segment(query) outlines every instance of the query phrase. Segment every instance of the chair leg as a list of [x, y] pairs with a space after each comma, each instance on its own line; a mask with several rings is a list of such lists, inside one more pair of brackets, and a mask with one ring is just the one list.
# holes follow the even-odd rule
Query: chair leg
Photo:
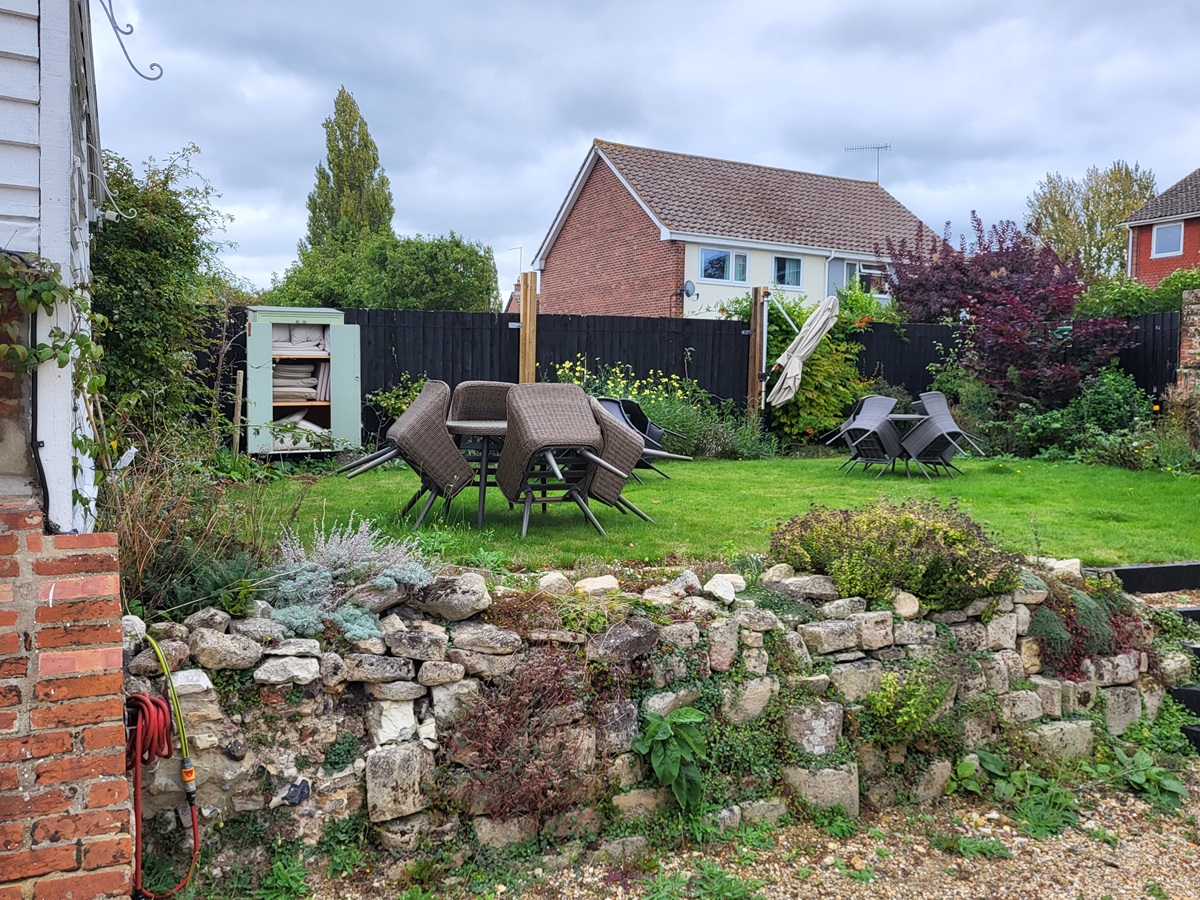
[[429, 497], [420, 512], [414, 524], [414, 529], [419, 529], [423, 520], [433, 505], [437, 498], [437, 493], [430, 491]]
[[423, 486], [417, 490], [417, 491], [400, 511], [398, 517], [403, 518], [412, 509], [427, 490], [428, 489]]
[[601, 536], [606, 536], [606, 532], [592, 513], [585, 499], [576, 491], [571, 491], [569, 494], [582, 511], [585, 517], [592, 526], [598, 531]]
[[533, 493], [531, 489], [527, 489], [525, 493], [521, 533], [520, 536], [522, 540], [526, 537], [528, 528], [533, 499]]
[[645, 482], [634, 472], [630, 472], [631, 477], [635, 479], [638, 484], [644, 485]]
[[651, 469], [665, 478], [669, 480], [670, 476], [666, 473], [653, 464], [649, 462], [643, 458], [641, 461], [645, 466]]
[[482, 531], [486, 500], [486, 491], [488, 474], [490, 441], [485, 435], [481, 440], [481, 453], [479, 474], [478, 478], [479, 486], [477, 521], [477, 528]]
[[619, 508], [627, 509], [632, 512], [637, 516], [642, 519], [653, 524], [654, 520], [652, 519], [621, 494], [618, 499]]

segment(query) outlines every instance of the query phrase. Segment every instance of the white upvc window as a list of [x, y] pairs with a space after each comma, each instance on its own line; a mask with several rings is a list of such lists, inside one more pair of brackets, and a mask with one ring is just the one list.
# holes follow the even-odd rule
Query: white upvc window
[[845, 281], [847, 285], [857, 280], [861, 289], [877, 297], [887, 296], [887, 288], [886, 271], [882, 265], [868, 263], [846, 262], [846, 276]]
[[1183, 222], [1173, 222], [1153, 226], [1152, 239], [1151, 258], [1179, 256], [1183, 255]]
[[747, 265], [747, 254], [726, 249], [701, 248], [699, 274], [701, 280], [744, 284], [748, 282]]
[[782, 287], [802, 287], [802, 259], [796, 257], [774, 256], [774, 283]]

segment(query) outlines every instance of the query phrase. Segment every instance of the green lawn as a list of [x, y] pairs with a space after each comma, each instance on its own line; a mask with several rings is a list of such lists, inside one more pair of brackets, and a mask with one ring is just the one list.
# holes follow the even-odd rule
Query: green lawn
[[[474, 529], [477, 492], [469, 488], [454, 501], [448, 521], [423, 526], [421, 540], [451, 561], [537, 569], [571, 567], [581, 562], [642, 560], [651, 562], [673, 556], [714, 559], [729, 551], [760, 552], [767, 549], [771, 526], [818, 503], [847, 508], [877, 498], [957, 498], [962, 508], [993, 531], [1013, 550], [1059, 557], [1080, 557], [1086, 565], [1106, 565], [1200, 559], [1200, 478], [1081, 465], [1020, 460], [964, 460], [964, 474], [954, 480], [885, 474], [879, 480], [858, 470], [845, 476], [837, 470], [844, 456], [819, 459], [783, 459], [763, 461], [709, 461], [669, 464], [670, 480], [647, 472], [644, 486], [631, 481], [625, 495], [656, 520], [654, 525], [596, 503], [592, 506], [609, 535], [600, 538], [573, 506], [552, 505], [546, 515], [535, 509], [526, 541], [519, 540], [520, 509], [509, 510], [498, 490], [490, 490], [484, 533]], [[344, 521], [352, 515], [378, 519], [394, 535], [411, 534], [409, 523], [393, 521], [395, 513], [415, 489], [418, 479], [408, 470], [387, 467], [349, 481], [337, 474], [322, 477], [302, 504], [298, 523]], [[286, 480], [275, 487], [281, 497], [296, 487]]]

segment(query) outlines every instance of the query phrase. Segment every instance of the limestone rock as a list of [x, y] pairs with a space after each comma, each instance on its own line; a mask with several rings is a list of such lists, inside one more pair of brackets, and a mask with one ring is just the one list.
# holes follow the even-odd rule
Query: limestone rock
[[734, 588], [736, 592], [740, 593], [746, 590], [747, 586], [744, 576], [738, 573], [717, 573], [714, 577], [724, 579], [730, 583]]
[[627, 663], [652, 650], [658, 641], [659, 627], [647, 619], [635, 616], [613, 626], [603, 633], [592, 638], [587, 645], [586, 653], [588, 660], [608, 663]]
[[611, 801], [620, 818], [628, 820], [650, 816], [668, 803], [668, 789], [664, 787], [639, 789], [616, 794]]
[[608, 774], [613, 783], [622, 790], [627, 790], [642, 780], [644, 776], [644, 767], [641, 756], [631, 753], [623, 753], [613, 759]]
[[1035, 689], [1042, 702], [1043, 713], [1046, 717], [1057, 719], [1061, 718], [1063, 713], [1062, 694], [1062, 682], [1054, 679], [1035, 676], [1030, 679], [1035, 684]]
[[1008, 694], [1012, 680], [1008, 668], [1003, 661], [992, 656], [980, 658], [978, 664], [985, 681], [986, 689], [998, 695]]
[[172, 675], [172, 681], [177, 696], [181, 698], [199, 694], [204, 694], [213, 690], [213, 684], [207, 673], [199, 669], [190, 669], [178, 672]]
[[876, 660], [862, 660], [835, 665], [830, 672], [830, 678], [834, 686], [842, 695], [846, 702], [854, 702], [871, 693], [879, 690], [883, 673], [883, 665]]
[[685, 569], [667, 585], [674, 590], [678, 590], [682, 596], [701, 594], [702, 589], [701, 582], [694, 572], [689, 569]]
[[795, 570], [791, 565], [784, 563], [780, 563], [770, 567], [764, 572], [760, 578], [760, 583], [767, 584], [778, 583], [795, 576]]
[[817, 616], [823, 620], [830, 620], [845, 619], [851, 615], [866, 612], [867, 602], [863, 597], [850, 597], [831, 600], [817, 608]]
[[538, 832], [536, 819], [529, 817], [519, 817], [507, 819], [499, 819], [486, 816], [479, 816], [472, 820], [479, 845], [498, 849], [522, 842], [536, 836]]
[[676, 710], [685, 706], [689, 706], [699, 698], [700, 692], [698, 688], [690, 687], [682, 689], [647, 695], [643, 701], [643, 709], [647, 712], [654, 712], [665, 717]]
[[130, 652], [143, 641], [146, 635], [146, 623], [140, 618], [133, 615], [124, 615], [122, 619], [122, 639], [125, 650]]
[[369, 818], [374, 823], [386, 821], [418, 812], [427, 806], [427, 799], [422, 793], [422, 787], [429, 779], [434, 763], [433, 754], [416, 741], [387, 745], [368, 751], [366, 759], [366, 790]]
[[318, 660], [310, 657], [269, 657], [254, 673], [255, 683], [272, 685], [293, 684], [307, 684], [320, 679], [320, 665]]
[[747, 801], [740, 803], [740, 817], [743, 824], [752, 825], [762, 823], [777, 824], [787, 813], [787, 804], [780, 798], [767, 798], [761, 800]]
[[723, 700], [722, 711], [727, 719], [736, 725], [745, 724], [760, 715], [766, 708], [769, 702], [779, 691], [779, 682], [774, 677], [760, 677], [745, 680], [739, 684], [728, 684], [723, 687]]
[[997, 650], [1015, 650], [1017, 634], [1017, 616], [1013, 613], [1006, 613], [993, 617], [986, 625], [986, 644], [988, 649]]
[[330, 652], [321, 655], [319, 662], [320, 677], [325, 688], [334, 687], [345, 681], [346, 673], [346, 667], [340, 655]]
[[345, 666], [345, 680], [352, 682], [379, 683], [403, 680], [412, 680], [414, 676], [414, 666], [412, 661], [407, 659], [366, 654], [349, 654], [342, 658]]
[[732, 668], [738, 651], [739, 627], [736, 621], [732, 619], [716, 619], [707, 626], [707, 633], [709, 641], [709, 664], [712, 671], [717, 672], [727, 672]]
[[762, 633], [739, 628], [739, 639], [742, 646], [753, 648], [762, 648], [764, 645], [764, 638]]
[[1166, 694], [1166, 689], [1156, 680], [1148, 676], [1143, 676], [1139, 681], [1138, 688], [1142, 696], [1142, 704], [1144, 716], [1148, 721], [1154, 721], [1157, 717], [1163, 700]]
[[780, 627], [779, 619], [772, 611], [748, 608], [736, 610], [733, 617], [740, 627], [750, 631], [766, 633]]
[[940, 612], [929, 614], [928, 619], [932, 622], [949, 625], [962, 623], [967, 621], [967, 616], [964, 610], [946, 610]]
[[559, 643], [577, 645], [581, 645], [587, 642], [587, 634], [567, 630], [535, 629], [529, 632], [527, 636], [530, 643]]
[[720, 616], [724, 614], [724, 609], [723, 605], [704, 597], [694, 596], [688, 596], [677, 603], [677, 608], [683, 613], [697, 617], [705, 615]]
[[711, 579], [703, 586], [703, 591], [712, 597], [728, 605], [733, 603], [736, 598], [736, 591], [731, 583], [723, 577], [719, 576]]
[[1022, 604], [1018, 604], [1014, 606], [1014, 613], [1016, 616], [1016, 632], [1018, 637], [1027, 635], [1028, 633], [1031, 620], [1031, 614], [1029, 606]]
[[859, 628], [855, 623], [842, 620], [833, 620], [802, 625], [798, 631], [811, 653], [818, 654], [834, 653], [843, 650], [858, 648]]
[[595, 717], [597, 732], [597, 752], [603, 755], [612, 755], [629, 751], [638, 731], [638, 712], [636, 704], [631, 700], [620, 700], [600, 704], [595, 712]]
[[841, 703], [825, 702], [816, 704], [795, 706], [787, 713], [786, 724], [788, 736], [805, 751], [814, 755], [824, 755], [834, 751], [842, 731], [844, 712]]
[[232, 618], [230, 614], [214, 607], [207, 607], [196, 612], [184, 619], [183, 625], [190, 631], [202, 628], [225, 633]]
[[667, 585], [656, 585], [645, 589], [642, 593], [642, 599], [649, 603], [661, 606], [670, 606], [683, 597], [677, 590]]
[[413, 597], [407, 600], [408, 604], [421, 611], [438, 618], [453, 622], [461, 621], [488, 608], [492, 602], [484, 578], [477, 573], [468, 572], [455, 576], [439, 576], [430, 585]]
[[596, 596], [601, 597], [619, 591], [620, 585], [616, 577], [610, 574], [596, 577], [582, 579], [574, 584], [574, 591], [588, 596]]
[[811, 657], [806, 644], [802, 636], [796, 632], [792, 631], [787, 631], [784, 635], [783, 645], [785, 649], [786, 653], [790, 653], [794, 661], [803, 665], [811, 665]]
[[1021, 660], [1024, 673], [1030, 675], [1040, 672], [1042, 667], [1041, 654], [1041, 646], [1038, 638], [1031, 636], [1018, 638], [1017, 645], [1017, 651]]
[[515, 632], [499, 628], [491, 624], [479, 622], [466, 622], [456, 626], [450, 631], [455, 648], [491, 655], [508, 655], [519, 651], [523, 645], [520, 635]]
[[1193, 663], [1190, 654], [1179, 652], [1172, 652], [1163, 655], [1160, 660], [1160, 672], [1163, 680], [1167, 687], [1175, 687], [1188, 681], [1191, 677]]
[[853, 613], [846, 618], [857, 625], [859, 630], [859, 646], [865, 650], [874, 650], [893, 645], [893, 615], [891, 611]]
[[695, 647], [699, 644], [700, 636], [699, 629], [695, 622], [688, 621], [678, 623], [663, 627], [660, 632], [660, 639], [665, 643], [683, 649], [690, 649]]
[[895, 622], [893, 632], [893, 642], [897, 645], [930, 644], [935, 643], [937, 635], [936, 626], [933, 622], [904, 622]]
[[823, 603], [838, 599], [838, 592], [831, 577], [824, 575], [805, 575], [784, 579], [778, 583], [781, 587], [794, 597], [819, 603]]
[[627, 866], [648, 856], [651, 847], [649, 839], [641, 835], [631, 835], [624, 837], [602, 842], [592, 856], [592, 865], [600, 863], [617, 866]]
[[452, 724], [469, 711], [480, 691], [480, 681], [473, 679], [464, 679], [453, 683], [433, 686], [431, 690], [434, 715], [439, 727], [445, 727]]
[[556, 571], [547, 573], [540, 577], [537, 583], [538, 590], [556, 596], [564, 596], [573, 592], [574, 587], [568, 578], [561, 572]]
[[210, 670], [245, 669], [255, 665], [263, 655], [262, 647], [255, 641], [246, 637], [234, 635], [204, 627], [200, 627], [192, 631], [189, 637], [189, 648], [192, 658], [203, 667]]
[[811, 770], [793, 766], [784, 767], [784, 780], [802, 799], [819, 808], [828, 808], [839, 804], [850, 817], [858, 818], [860, 812], [858, 771], [856, 763], [849, 763], [839, 767]]
[[390, 682], [364, 685], [364, 695], [370, 699], [380, 701], [413, 701], [426, 696], [427, 691], [426, 687], [417, 683], [406, 681]]
[[972, 652], [985, 649], [987, 645], [987, 628], [982, 624], [975, 621], [971, 621], [958, 624], [954, 624], [949, 627], [956, 638], [960, 651]]
[[447, 655], [448, 661], [462, 665], [468, 675], [478, 675], [484, 678], [489, 679], [512, 673], [516, 668], [520, 660], [519, 656], [514, 654], [501, 656], [463, 650], [455, 648], [449, 651]]
[[914, 619], [920, 616], [920, 610], [919, 599], [914, 595], [906, 591], [899, 591], [892, 597], [892, 608], [896, 615], [904, 619]]
[[461, 680], [466, 674], [464, 666], [457, 663], [438, 661], [425, 661], [421, 666], [417, 674], [417, 680], [420, 685], [430, 686], [448, 684]]
[[1141, 696], [1136, 688], [1127, 686], [1101, 688], [1106, 698], [1105, 715], [1106, 725], [1109, 733], [1115, 736], [1121, 736], [1129, 726], [1139, 720], [1142, 714]]
[[748, 648], [743, 650], [742, 657], [742, 662], [746, 672], [750, 674], [763, 676], [767, 674], [769, 666], [769, 657], [766, 651], [760, 648]]
[[952, 767], [950, 762], [944, 759], [934, 759], [912, 786], [913, 796], [917, 803], [930, 803], [944, 796], [946, 787], [952, 772]]
[[146, 626], [146, 634], [161, 644], [162, 642], [170, 640], [186, 643], [190, 633], [188, 628], [181, 623], [171, 622], [155, 622]]
[[283, 640], [286, 636], [286, 630], [283, 625], [270, 619], [259, 617], [253, 617], [244, 619], [233, 619], [228, 624], [228, 633], [244, 636], [260, 643]]
[[375, 747], [400, 741], [410, 741], [416, 735], [417, 725], [412, 700], [379, 700], [367, 704], [364, 718], [368, 734]]
[[1043, 713], [1042, 701], [1037, 692], [1025, 690], [1011, 692], [998, 698], [999, 706], [999, 713], [1002, 720], [1014, 723], [1034, 721], [1042, 717]]
[[[158, 658], [152, 648], [147, 648], [132, 659], [126, 668], [130, 675], [154, 677], [163, 674]], [[166, 661], [171, 672], [179, 671], [188, 661], [190, 653], [188, 644], [174, 640], [165, 640], [159, 643], [159, 647]]]
[[363, 638], [346, 638], [347, 643], [359, 654], [381, 656], [387, 653], [387, 647], [382, 637], [371, 636]]
[[831, 682], [829, 675], [820, 674], [807, 676], [788, 676], [787, 681], [788, 685], [797, 689], [806, 695], [818, 697], [824, 695]]
[[1052, 758], [1084, 758], [1090, 755], [1092, 746], [1093, 734], [1090, 721], [1056, 721], [1044, 723], [1034, 727], [1028, 734], [1031, 741], [1042, 749]]
[[1048, 586], [1042, 579], [1027, 570], [1022, 570], [1020, 574], [1020, 585], [1013, 591], [1012, 596], [1015, 603], [1029, 605], [1038, 605], [1044, 602], [1048, 595]]
[[1097, 682], [1101, 687], [1132, 684], [1137, 681], [1140, 673], [1140, 661], [1138, 652], [1130, 651], [1116, 656], [1093, 659], [1085, 659], [1080, 665], [1080, 672], [1084, 679]]
[[401, 853], [408, 853], [427, 843], [434, 844], [443, 844], [455, 838], [460, 828], [458, 815], [432, 815], [427, 812], [420, 812], [409, 816], [388, 821], [378, 825], [374, 831], [374, 835], [385, 849]]
[[287, 656], [320, 659], [322, 653], [319, 642], [315, 639], [295, 638], [281, 640], [264, 648], [264, 656]]
[[432, 631], [412, 629], [401, 630], [397, 629], [385, 632], [385, 642], [394, 656], [416, 661], [431, 662], [440, 662], [446, 660], [447, 636]]

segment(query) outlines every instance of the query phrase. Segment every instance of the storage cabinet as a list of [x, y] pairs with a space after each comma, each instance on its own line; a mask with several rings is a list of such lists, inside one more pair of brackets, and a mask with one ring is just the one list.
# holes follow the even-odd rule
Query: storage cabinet
[[246, 341], [245, 410], [247, 452], [258, 454], [277, 454], [327, 452], [357, 447], [361, 444], [361, 385], [358, 325], [345, 325], [341, 311], [330, 309], [256, 306], [247, 308]]

